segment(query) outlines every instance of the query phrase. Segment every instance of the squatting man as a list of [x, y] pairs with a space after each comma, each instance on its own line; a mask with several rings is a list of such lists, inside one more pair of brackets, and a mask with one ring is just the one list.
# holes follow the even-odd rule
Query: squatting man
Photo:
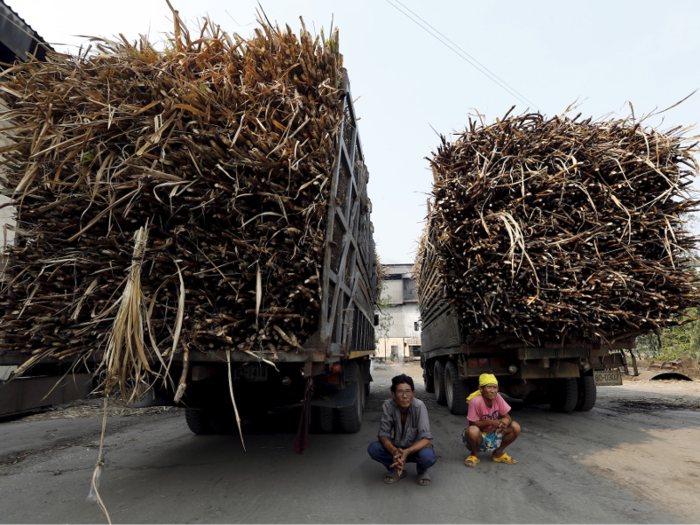
[[498, 383], [496, 377], [491, 374], [482, 374], [479, 379], [479, 389], [471, 394], [467, 399], [469, 405], [467, 419], [467, 424], [462, 433], [462, 441], [469, 450], [470, 454], [465, 461], [465, 466], [474, 467], [481, 461], [478, 456], [480, 451], [492, 451], [492, 460], [496, 462], [515, 465], [517, 461], [505, 453], [505, 449], [517, 439], [521, 431], [520, 425], [511, 419], [509, 413], [511, 408], [498, 392]]
[[427, 470], [437, 462], [432, 443], [433, 437], [431, 433], [427, 408], [423, 402], [414, 398], [415, 391], [413, 379], [405, 374], [393, 377], [391, 388], [392, 399], [386, 401], [383, 405], [383, 413], [378, 432], [378, 440], [369, 444], [368, 451], [370, 457], [384, 465], [389, 472], [384, 479], [385, 483], [394, 483], [407, 476], [406, 463], [415, 462], [417, 466], [418, 484], [422, 486], [430, 485], [431, 479]]

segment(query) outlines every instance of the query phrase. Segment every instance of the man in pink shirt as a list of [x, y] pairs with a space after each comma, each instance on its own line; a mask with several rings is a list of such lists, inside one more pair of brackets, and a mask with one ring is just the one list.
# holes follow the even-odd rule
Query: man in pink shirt
[[493, 461], [509, 464], [517, 464], [515, 460], [505, 453], [506, 447], [515, 441], [522, 431], [520, 425], [512, 420], [509, 414], [511, 408], [505, 401], [498, 392], [498, 383], [496, 377], [491, 374], [482, 374], [479, 379], [479, 390], [473, 393], [468, 397], [469, 407], [467, 418], [469, 427], [464, 428], [462, 435], [463, 442], [470, 451], [470, 455], [465, 461], [465, 466], [472, 467], [480, 462], [478, 455], [479, 451], [493, 451], [492, 456]]

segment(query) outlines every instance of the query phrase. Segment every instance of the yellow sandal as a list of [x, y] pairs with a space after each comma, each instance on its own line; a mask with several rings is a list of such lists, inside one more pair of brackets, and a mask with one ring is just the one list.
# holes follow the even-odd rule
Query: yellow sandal
[[501, 463], [512, 464], [517, 464], [517, 461], [504, 452], [502, 456], [498, 457], [492, 456], [493, 461]]
[[[475, 456], [469, 456], [465, 461], [465, 466], [469, 467], [473, 467], [480, 462], [479, 458]], [[468, 464], [471, 460], [472, 464]]]

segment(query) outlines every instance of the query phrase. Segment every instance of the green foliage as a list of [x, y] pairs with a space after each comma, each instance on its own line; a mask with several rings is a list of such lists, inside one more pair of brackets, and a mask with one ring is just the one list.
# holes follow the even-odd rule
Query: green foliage
[[389, 305], [390, 307], [391, 296], [384, 294], [386, 288], [386, 284], [383, 284], [381, 293], [379, 294], [379, 298], [376, 304], [376, 312], [379, 316], [379, 323], [377, 327], [375, 327], [375, 346], [378, 345], [380, 338], [387, 337], [390, 329], [393, 324], [393, 315], [388, 311]]
[[[700, 215], [693, 213], [690, 213], [681, 215], [680, 219], [686, 223], [681, 228], [690, 231], [693, 235], [700, 236]], [[696, 258], [700, 257], [700, 253], [698, 250], [698, 243], [696, 243], [696, 247], [690, 251], [690, 255]]]
[[[659, 360], [670, 361], [685, 355], [689, 356], [696, 362], [700, 361], [700, 322], [696, 321], [666, 329], [657, 334], [653, 333], [644, 335], [637, 338], [637, 345], [638, 353], [642, 356]], [[700, 309], [692, 308], [686, 312], [692, 317], [700, 316]]]
[[[696, 362], [700, 362], [700, 320], [661, 330], [657, 333], [646, 334], [637, 338], [637, 351], [640, 356], [658, 360], [671, 361], [683, 356], [688, 356]], [[697, 232], [700, 228], [700, 216], [693, 214], [686, 214], [681, 217], [686, 223], [685, 228]], [[685, 312], [689, 319], [700, 317], [700, 308], [691, 308]], [[693, 250], [692, 257], [699, 257], [697, 250]], [[697, 272], [697, 269], [689, 269], [688, 272]]]

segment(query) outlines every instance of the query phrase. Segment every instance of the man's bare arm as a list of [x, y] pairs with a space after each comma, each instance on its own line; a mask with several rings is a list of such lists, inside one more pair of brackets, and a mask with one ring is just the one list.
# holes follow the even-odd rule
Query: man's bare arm
[[505, 414], [499, 418], [498, 423], [496, 426], [499, 431], [504, 431], [508, 429], [511, 424], [512, 420], [509, 414]]
[[396, 456], [397, 454], [398, 449], [393, 444], [389, 438], [385, 436], [379, 436], [378, 439], [379, 441], [385, 448], [388, 451], [393, 455], [391, 456]]
[[433, 440], [424, 438], [419, 440], [414, 444], [410, 447], [402, 450], [406, 457], [409, 455], [419, 451], [420, 450], [429, 446], [432, 445]]
[[499, 420], [482, 420], [478, 421], [470, 421], [470, 426], [476, 426], [481, 430], [479, 431], [484, 431], [485, 428], [492, 426], [497, 427], [499, 424]]

